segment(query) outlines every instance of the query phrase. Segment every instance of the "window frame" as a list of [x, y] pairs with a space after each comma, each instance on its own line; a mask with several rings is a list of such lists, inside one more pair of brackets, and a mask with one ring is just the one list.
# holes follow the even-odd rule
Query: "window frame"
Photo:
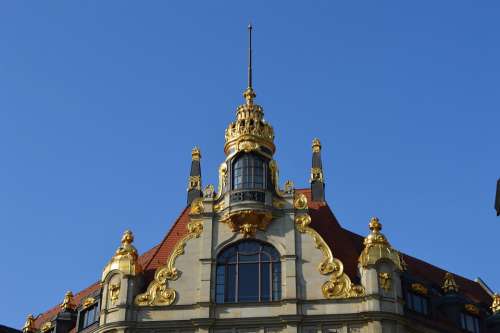
[[[231, 304], [271, 302], [280, 301], [282, 296], [282, 285], [281, 254], [272, 244], [255, 239], [245, 239], [232, 243], [225, 247], [218, 253], [215, 265], [215, 283], [214, 298], [216, 304]], [[249, 265], [255, 265], [258, 270], [257, 275], [257, 287], [254, 294], [246, 297], [254, 296], [251, 300], [242, 298], [242, 287], [240, 284], [240, 273], [242, 266], [246, 268], [252, 267]], [[246, 244], [251, 245], [258, 245], [258, 250], [246, 252], [239, 247]], [[254, 260], [241, 260], [240, 256], [259, 256]], [[263, 286], [264, 279], [268, 279], [268, 287]]]

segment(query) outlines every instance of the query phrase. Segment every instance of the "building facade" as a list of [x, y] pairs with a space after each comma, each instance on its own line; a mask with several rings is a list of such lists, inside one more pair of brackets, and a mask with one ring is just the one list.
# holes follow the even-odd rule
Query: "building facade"
[[29, 315], [23, 329], [24, 333], [112, 332], [241, 333], [302, 332], [306, 333], [403, 332], [500, 332], [500, 296], [491, 292], [481, 281], [472, 281], [441, 269], [394, 249], [382, 232], [382, 225], [378, 218], [370, 219], [366, 235], [360, 236], [342, 228], [325, 199], [325, 181], [322, 164], [320, 140], [313, 139], [310, 189], [296, 189], [290, 180], [281, 187], [277, 163], [273, 158], [276, 149], [273, 128], [264, 118], [264, 109], [254, 102], [256, 96], [252, 84], [250, 46], [249, 82], [244, 94], [245, 102], [236, 109], [236, 119], [226, 128], [224, 150], [226, 157], [219, 167], [219, 181], [217, 189], [211, 185], [202, 188], [201, 153], [196, 147], [192, 152], [191, 170], [188, 181], [187, 204], [161, 242], [141, 255], [133, 245], [134, 235], [126, 230], [116, 251], [110, 258], [97, 282], [75, 294], [67, 292], [61, 304], [38, 316]]

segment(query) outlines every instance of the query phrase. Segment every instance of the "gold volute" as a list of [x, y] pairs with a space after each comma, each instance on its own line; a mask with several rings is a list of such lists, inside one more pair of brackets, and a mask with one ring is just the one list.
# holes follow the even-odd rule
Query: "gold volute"
[[101, 281], [104, 281], [107, 276], [111, 271], [116, 270], [121, 271], [125, 275], [134, 276], [143, 271], [140, 265], [137, 260], [138, 258], [138, 254], [136, 248], [132, 244], [134, 237], [130, 230], [126, 230], [123, 235], [121, 241], [121, 245], [116, 251], [114, 255], [104, 269], [102, 275]]

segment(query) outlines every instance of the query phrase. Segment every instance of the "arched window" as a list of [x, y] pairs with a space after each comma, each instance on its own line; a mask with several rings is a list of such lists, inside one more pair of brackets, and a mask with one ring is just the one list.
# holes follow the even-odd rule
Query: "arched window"
[[275, 248], [268, 244], [254, 240], [244, 240], [229, 246], [220, 252], [217, 258], [216, 277], [216, 303], [252, 302], [272, 301], [281, 299], [281, 266], [279, 253]]
[[232, 174], [233, 174], [232, 180], [233, 188], [234, 190], [241, 189], [265, 189], [265, 161], [258, 156], [254, 154], [243, 154], [234, 162]]

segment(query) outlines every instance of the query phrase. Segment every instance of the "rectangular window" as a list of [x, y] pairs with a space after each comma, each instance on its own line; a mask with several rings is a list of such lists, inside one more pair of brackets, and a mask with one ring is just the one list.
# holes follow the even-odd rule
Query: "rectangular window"
[[479, 318], [475, 316], [465, 313], [461, 313], [460, 318], [461, 324], [461, 328], [468, 331], [469, 332], [475, 333], [479, 333], [480, 332], [479, 325]]
[[96, 303], [81, 311], [80, 313], [79, 326], [79, 330], [85, 329], [86, 328], [90, 326], [96, 322], [98, 318], [98, 303]]
[[407, 308], [413, 311], [426, 315], [430, 314], [429, 313], [428, 299], [425, 297], [421, 295], [416, 294], [412, 292], [408, 291], [406, 294], [406, 304]]

